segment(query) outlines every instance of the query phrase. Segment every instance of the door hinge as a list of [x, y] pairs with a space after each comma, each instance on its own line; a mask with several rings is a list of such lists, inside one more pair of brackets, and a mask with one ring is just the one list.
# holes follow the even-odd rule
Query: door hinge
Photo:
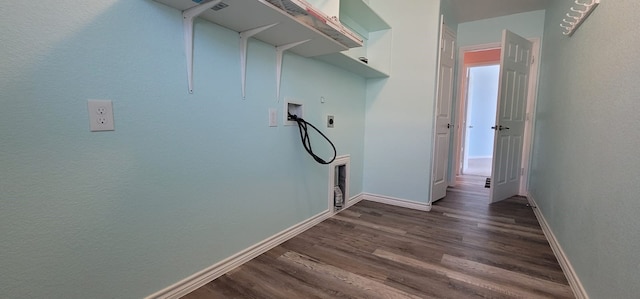
[[531, 64], [534, 64], [535, 62], [535, 57], [533, 54], [531, 57]]
[[521, 168], [521, 176], [524, 176], [524, 168]]

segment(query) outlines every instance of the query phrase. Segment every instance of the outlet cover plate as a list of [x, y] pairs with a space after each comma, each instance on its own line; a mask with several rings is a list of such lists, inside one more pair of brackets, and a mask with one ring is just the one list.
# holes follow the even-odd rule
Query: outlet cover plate
[[277, 115], [277, 109], [271, 108], [267, 111], [269, 111], [269, 127], [276, 127], [278, 126]]
[[88, 109], [90, 125], [90, 131], [94, 132], [99, 131], [114, 131], [114, 122], [112, 100], [88, 100]]

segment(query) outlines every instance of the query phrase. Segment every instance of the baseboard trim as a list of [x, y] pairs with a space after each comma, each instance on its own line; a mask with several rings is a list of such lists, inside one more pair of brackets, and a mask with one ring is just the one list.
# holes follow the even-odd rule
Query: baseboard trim
[[427, 203], [423, 203], [409, 200], [392, 197], [387, 196], [368, 193], [363, 193], [363, 199], [365, 200], [382, 203], [390, 205], [412, 209], [416, 210], [425, 211], [431, 211], [431, 204]]
[[[357, 195], [352, 197], [347, 201], [345, 206], [342, 210], [346, 209], [359, 202], [363, 200], [364, 193], [361, 193]], [[335, 214], [338, 212], [334, 213]]]
[[[213, 280], [273, 248], [296, 236], [336, 214], [332, 209], [328, 209], [312, 217], [282, 231], [240, 252], [230, 257], [204, 269], [166, 288], [148, 296], [144, 299], [177, 299], [186, 295]], [[362, 193], [348, 199], [345, 209], [355, 204], [364, 198]]]
[[552, 230], [541, 211], [536, 207], [538, 206], [532, 195], [528, 192], [527, 197], [530, 204], [534, 207], [533, 210], [544, 233], [547, 238], [554, 253], [567, 279], [572, 290], [577, 299], [589, 299], [589, 297], [574, 269]]

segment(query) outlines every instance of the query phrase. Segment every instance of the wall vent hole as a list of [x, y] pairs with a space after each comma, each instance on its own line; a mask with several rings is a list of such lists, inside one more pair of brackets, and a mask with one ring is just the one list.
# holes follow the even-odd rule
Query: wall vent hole
[[229, 5], [223, 2], [218, 3], [220, 4], [215, 5], [212, 9], [212, 10], [217, 11], [218, 11], [229, 6]]

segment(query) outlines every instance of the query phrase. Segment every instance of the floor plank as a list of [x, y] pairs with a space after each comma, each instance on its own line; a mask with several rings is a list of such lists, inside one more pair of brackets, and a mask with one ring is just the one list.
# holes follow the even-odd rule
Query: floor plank
[[183, 297], [188, 299], [235, 298], [575, 298], [566, 279], [534, 215], [525, 198], [515, 197], [492, 204], [488, 203], [489, 189], [484, 188], [484, 177], [465, 176], [458, 178], [456, 187], [448, 189], [448, 196], [433, 204], [431, 213], [364, 201], [359, 203], [250, 261]]
[[443, 266], [414, 259], [382, 250], [375, 250], [374, 255], [379, 256], [410, 267], [415, 267], [435, 274], [444, 275], [452, 279], [478, 287], [487, 289], [517, 298], [529, 298], [534, 299], [549, 298], [544, 296], [540, 296], [532, 292], [518, 288], [512, 285], [499, 283], [494, 280], [492, 281], [481, 278], [479, 276], [469, 275], [459, 271], [452, 270]]
[[510, 285], [514, 285], [534, 291], [539, 291], [544, 290], [544, 292], [555, 298], [572, 298], [571, 290], [564, 285], [523, 274], [517, 272], [511, 271], [456, 257], [445, 254], [442, 259], [442, 264], [454, 267], [468, 274], [472, 273], [482, 277], [487, 278], [493, 281], [500, 281]]

